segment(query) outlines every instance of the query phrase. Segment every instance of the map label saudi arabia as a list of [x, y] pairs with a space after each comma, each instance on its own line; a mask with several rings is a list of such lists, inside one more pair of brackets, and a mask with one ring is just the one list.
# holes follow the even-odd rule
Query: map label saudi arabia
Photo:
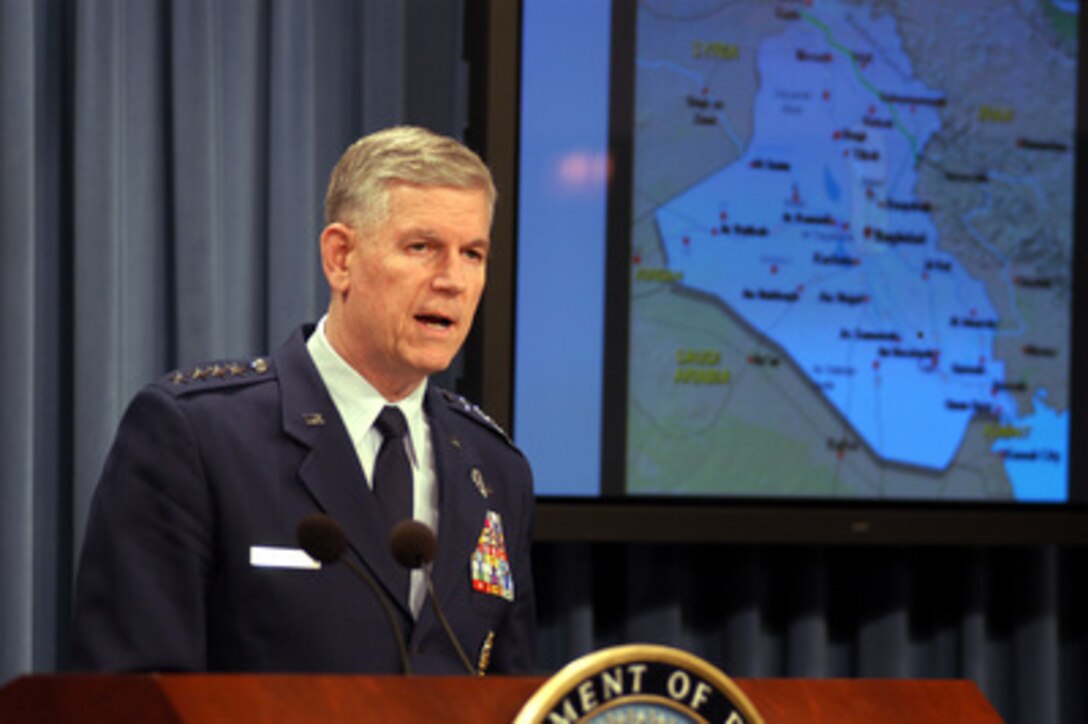
[[[717, 297], [758, 332], [778, 345], [876, 454], [884, 460], [940, 471], [952, 463], [971, 420], [990, 415], [996, 425], [1016, 413], [1016, 403], [1008, 393], [1004, 365], [993, 353], [1001, 322], [982, 282], [972, 277], [955, 257], [940, 250], [937, 231], [927, 201], [917, 198], [917, 163], [929, 138], [940, 129], [940, 110], [947, 101], [942, 92], [915, 80], [909, 56], [902, 51], [894, 19], [831, 7], [815, 18], [805, 12], [783, 32], [760, 41], [757, 62], [763, 80], [755, 100], [754, 134], [741, 158], [656, 209], [655, 218], [669, 267], [684, 287]], [[786, 65], [790, 73], [771, 72]]]

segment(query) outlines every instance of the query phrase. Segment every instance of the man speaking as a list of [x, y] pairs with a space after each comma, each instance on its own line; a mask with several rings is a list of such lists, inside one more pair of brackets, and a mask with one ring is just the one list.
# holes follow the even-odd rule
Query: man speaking
[[[501, 430], [465, 399], [427, 384], [429, 375], [447, 368], [469, 331], [485, 283], [495, 191], [490, 172], [476, 155], [457, 141], [418, 128], [396, 127], [362, 138], [349, 148], [332, 171], [319, 249], [332, 296], [325, 318], [297, 330], [272, 356], [205, 364], [173, 373], [139, 392], [124, 415], [94, 497], [75, 587], [72, 666], [77, 670], [401, 672], [407, 666], [415, 673], [520, 672], [532, 669], [535, 616], [530, 558], [533, 499], [530, 466]], [[435, 597], [451, 626], [444, 631], [421, 570], [408, 571], [390, 554], [389, 532], [403, 519], [416, 519], [438, 533], [432, 572]], [[316, 513], [328, 514], [343, 528], [345, 565], [319, 563], [299, 549], [295, 534], [301, 520]], [[356, 579], [356, 572], [377, 584], [371, 592]]]

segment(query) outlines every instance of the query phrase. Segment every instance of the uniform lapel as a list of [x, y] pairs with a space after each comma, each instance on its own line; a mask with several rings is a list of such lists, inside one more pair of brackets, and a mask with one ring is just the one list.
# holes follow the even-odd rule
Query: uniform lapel
[[[454, 417], [440, 393], [429, 389], [426, 403], [431, 424], [437, 476], [440, 484], [439, 509], [438, 549], [432, 571], [436, 593], [444, 608], [448, 609], [450, 597], [459, 589], [467, 586], [470, 575], [470, 561], [483, 525], [487, 509], [486, 501], [478, 491], [472, 480], [472, 469], [479, 469], [480, 462], [475, 453], [457, 433]], [[429, 607], [420, 613], [420, 629], [433, 615]]]
[[349, 435], [305, 347], [308, 329], [297, 332], [273, 357], [282, 392], [284, 430], [309, 450], [298, 470], [299, 478], [323, 512], [335, 518], [343, 526], [351, 547], [362, 562], [389, 593], [389, 597], [408, 614], [404, 595], [393, 593], [403, 579], [402, 570], [390, 554], [384, 533], [384, 524], [376, 501], [367, 484]]

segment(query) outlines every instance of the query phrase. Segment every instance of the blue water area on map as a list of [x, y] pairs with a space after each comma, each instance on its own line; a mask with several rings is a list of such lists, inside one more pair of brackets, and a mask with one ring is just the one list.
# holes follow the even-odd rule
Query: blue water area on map
[[1068, 502], [1067, 462], [1068, 452], [1069, 418], [1068, 410], [1060, 413], [1045, 404], [1046, 392], [1041, 389], [1034, 399], [1034, 414], [1010, 420], [1009, 424], [1028, 430], [1026, 437], [1000, 440], [993, 445], [992, 450], [1006, 454], [1005, 467], [1012, 484], [1015, 498], [1018, 502], [1053, 503]]

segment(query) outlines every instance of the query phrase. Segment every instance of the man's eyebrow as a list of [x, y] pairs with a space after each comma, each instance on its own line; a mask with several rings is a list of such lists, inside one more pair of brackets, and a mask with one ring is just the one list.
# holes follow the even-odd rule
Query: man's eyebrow
[[[403, 235], [407, 238], [413, 238], [426, 240], [445, 241], [446, 237], [440, 233], [428, 227], [413, 227], [406, 230]], [[468, 241], [467, 244], [473, 246], [484, 246], [489, 248], [492, 240], [488, 237], [480, 237]]]
[[442, 239], [442, 235], [432, 229], [425, 227], [410, 227], [404, 231], [403, 235], [407, 237], [440, 240]]
[[[407, 229], [400, 233], [400, 238], [415, 238], [427, 242], [445, 242], [446, 238], [443, 234], [439, 233], [428, 226], [411, 226], [411, 228]], [[480, 246], [491, 249], [491, 236], [480, 236], [468, 242], [468, 246]]]

